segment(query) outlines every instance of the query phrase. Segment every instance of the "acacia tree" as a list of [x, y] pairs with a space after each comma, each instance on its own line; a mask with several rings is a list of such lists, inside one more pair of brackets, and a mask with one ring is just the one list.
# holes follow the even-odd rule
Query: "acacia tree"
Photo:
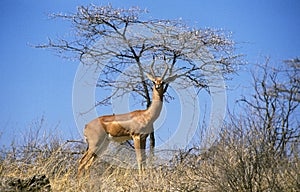
[[[102, 73], [98, 80], [98, 87], [102, 89], [113, 88], [117, 90], [107, 95], [97, 101], [96, 105], [103, 105], [110, 104], [110, 99], [115, 96], [121, 95], [128, 92], [139, 98], [140, 103], [146, 103], [147, 108], [151, 103], [151, 83], [145, 77], [144, 72], [148, 71], [150, 63], [156, 62], [154, 69], [155, 73], [159, 72], [162, 68], [163, 63], [168, 63], [169, 67], [167, 74], [171, 75], [175, 73], [185, 82], [182, 86], [194, 86], [199, 89], [206, 88], [213, 85], [212, 82], [217, 72], [226, 78], [228, 74], [235, 72], [239, 63], [239, 56], [234, 53], [235, 49], [234, 44], [230, 37], [230, 34], [220, 30], [215, 30], [208, 28], [202, 29], [192, 28], [188, 26], [180, 20], [146, 19], [147, 11], [136, 8], [124, 9], [114, 8], [110, 5], [106, 6], [100, 6], [91, 5], [87, 6], [79, 6], [75, 14], [53, 14], [52, 17], [64, 19], [72, 24], [73, 30], [69, 38], [50, 39], [47, 44], [36, 46], [40, 48], [53, 48], [64, 56], [75, 57], [82, 62], [86, 62], [86, 58], [93, 58], [93, 65], [102, 66]], [[155, 142], [154, 137], [154, 133], [150, 133], [150, 149], [153, 149]], [[104, 58], [110, 58], [109, 62], [103, 63]], [[210, 74], [210, 80], [204, 77]], [[167, 94], [167, 98], [171, 98], [171, 95]], [[165, 92], [169, 89], [167, 84]], [[97, 44], [100, 40], [103, 44]], [[124, 78], [118, 78], [121, 74]], [[92, 63], [85, 63], [88, 65]]]

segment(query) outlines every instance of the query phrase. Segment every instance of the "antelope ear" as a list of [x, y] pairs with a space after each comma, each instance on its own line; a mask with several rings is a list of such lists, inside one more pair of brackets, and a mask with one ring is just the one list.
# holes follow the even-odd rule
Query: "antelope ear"
[[177, 78], [177, 74], [174, 75], [169, 77], [164, 80], [165, 83], [169, 83], [173, 81]]
[[145, 73], [148, 79], [154, 82], [155, 80], [155, 79], [151, 74], [147, 73]]

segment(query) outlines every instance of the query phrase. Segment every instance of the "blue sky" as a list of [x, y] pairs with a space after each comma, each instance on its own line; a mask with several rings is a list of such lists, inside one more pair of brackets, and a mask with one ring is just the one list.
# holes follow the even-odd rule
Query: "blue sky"
[[[299, 0], [250, 0], [246, 1], [236, 0], [153, 0], [134, 0], [92, 1], [78, 0], [74, 1], [50, 0], [46, 1], [28, 0], [1, 0], [0, 5], [0, 21], [1, 25], [0, 36], [0, 116], [0, 133], [2, 132], [0, 139], [0, 145], [7, 144], [13, 136], [25, 131], [32, 121], [44, 115], [50, 128], [60, 122], [61, 133], [67, 138], [77, 136], [73, 131], [75, 126], [72, 109], [72, 87], [75, 74], [79, 61], [68, 61], [56, 56], [54, 52], [48, 50], [36, 49], [29, 45], [47, 42], [47, 38], [65, 35], [70, 29], [67, 22], [49, 19], [48, 14], [61, 12], [66, 13], [75, 12], [77, 6], [92, 3], [99, 5], [105, 5], [110, 1], [114, 7], [123, 7], [138, 6], [142, 8], [146, 8], [150, 11], [149, 16], [155, 18], [174, 19], [181, 18], [190, 24], [202, 27], [222, 28], [233, 32], [233, 38], [237, 43], [238, 52], [246, 55], [245, 59], [251, 65], [262, 59], [262, 56], [270, 56], [274, 62], [300, 56], [300, 14], [299, 10], [300, 4]], [[247, 79], [243, 76], [239, 76], [233, 83]]]

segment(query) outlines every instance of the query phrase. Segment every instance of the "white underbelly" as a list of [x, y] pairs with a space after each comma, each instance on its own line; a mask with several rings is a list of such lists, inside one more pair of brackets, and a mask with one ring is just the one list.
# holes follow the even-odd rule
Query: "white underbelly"
[[109, 134], [108, 135], [108, 139], [115, 142], [123, 142], [129, 140], [133, 139], [129, 136], [114, 137]]

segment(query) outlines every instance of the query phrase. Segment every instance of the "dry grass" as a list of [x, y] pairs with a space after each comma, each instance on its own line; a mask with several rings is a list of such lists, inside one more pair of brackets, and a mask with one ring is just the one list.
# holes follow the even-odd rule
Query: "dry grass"
[[27, 150], [28, 147], [21, 146], [5, 151], [2, 150], [0, 166], [0, 178], [20, 178], [24, 179], [37, 175], [46, 175], [50, 180], [52, 191], [165, 191], [299, 191], [299, 181], [300, 161], [296, 154], [287, 158], [277, 159], [275, 155], [261, 151], [257, 151], [257, 147], [262, 145], [258, 140], [251, 146], [241, 141], [252, 139], [248, 133], [243, 139], [236, 140], [230, 135], [224, 134], [219, 143], [209, 150], [204, 153], [197, 148], [186, 151], [181, 151], [173, 152], [173, 158], [170, 162], [147, 169], [141, 177], [136, 169], [127, 169], [108, 164], [100, 159], [93, 165], [93, 171], [87, 176], [78, 180], [77, 177], [77, 164], [79, 156], [75, 151], [81, 150], [77, 144], [71, 143], [61, 143], [57, 140], [50, 145], [58, 147], [49, 148], [49, 143], [38, 146], [40, 150], [33, 149]]

